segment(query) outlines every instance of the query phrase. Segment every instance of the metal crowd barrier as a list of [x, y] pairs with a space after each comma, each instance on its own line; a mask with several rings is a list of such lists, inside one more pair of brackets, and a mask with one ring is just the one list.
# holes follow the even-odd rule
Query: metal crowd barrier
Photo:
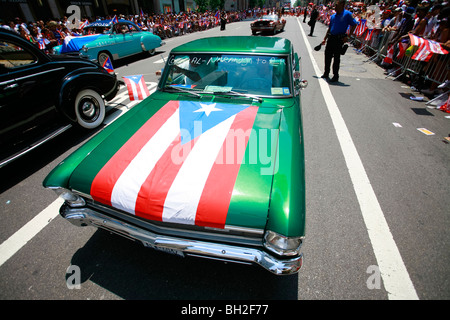
[[[387, 74], [386, 78], [392, 76], [396, 80], [407, 74], [423, 77], [424, 82], [428, 80], [440, 84], [449, 79], [450, 71], [450, 54], [440, 55], [442, 54], [434, 54], [428, 62], [418, 61], [411, 58], [413, 55], [405, 55], [401, 58], [397, 58], [398, 52], [397, 48], [394, 53], [391, 72]], [[359, 38], [355, 36], [351, 42], [358, 53], [363, 53], [371, 57], [365, 62], [382, 62], [387, 55], [388, 45], [394, 34], [394, 32], [383, 32], [379, 29], [375, 29], [371, 39], [366, 38], [368, 31], [367, 29]]]

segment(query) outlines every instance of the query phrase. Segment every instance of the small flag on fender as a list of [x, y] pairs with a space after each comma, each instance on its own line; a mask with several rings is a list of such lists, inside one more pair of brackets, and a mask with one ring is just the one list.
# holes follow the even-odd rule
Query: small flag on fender
[[143, 100], [150, 95], [149, 91], [145, 83], [143, 75], [135, 75], [131, 76], [124, 76], [123, 78], [126, 84], [128, 90], [130, 101], [139, 100]]
[[109, 57], [106, 57], [108, 58], [104, 61], [102, 66], [110, 73], [114, 73], [114, 71], [111, 61]]

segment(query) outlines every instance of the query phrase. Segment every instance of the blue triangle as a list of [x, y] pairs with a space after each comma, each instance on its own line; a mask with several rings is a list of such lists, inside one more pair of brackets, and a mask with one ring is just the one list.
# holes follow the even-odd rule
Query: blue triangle
[[249, 107], [249, 105], [238, 105], [219, 103], [203, 103], [187, 101], [180, 101], [179, 107], [180, 117], [180, 123], [181, 143], [184, 144], [194, 139], [203, 133], [229, 118], [230, 117]]

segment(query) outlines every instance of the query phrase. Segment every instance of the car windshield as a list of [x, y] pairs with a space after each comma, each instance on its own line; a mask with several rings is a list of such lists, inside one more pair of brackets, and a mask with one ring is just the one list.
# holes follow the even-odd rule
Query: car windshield
[[229, 93], [234, 94], [238, 93], [242, 94], [267, 97], [279, 97], [291, 95], [290, 88], [289, 74], [287, 64], [286, 57], [277, 56], [220, 54], [197, 54], [185, 55], [171, 55], [169, 57], [160, 88], [175, 87], [198, 92], [211, 92], [225, 94]]
[[275, 15], [266, 15], [262, 17], [262, 19], [271, 20], [278, 20], [278, 17]]

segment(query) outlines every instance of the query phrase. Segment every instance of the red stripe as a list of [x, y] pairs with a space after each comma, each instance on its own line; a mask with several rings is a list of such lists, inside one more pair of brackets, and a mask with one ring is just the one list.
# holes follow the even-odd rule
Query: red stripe
[[115, 184], [125, 169], [136, 156], [142, 148], [160, 128], [162, 124], [166, 122], [174, 113], [178, 109], [179, 105], [177, 101], [170, 101], [159, 110], [120, 148], [97, 174], [92, 183], [90, 192], [94, 200], [111, 206], [111, 195]]
[[[238, 113], [223, 144], [209, 175], [197, 208], [195, 225], [219, 228], [224, 228], [229, 207], [232, 193], [249, 138], [248, 130], [252, 128], [258, 109], [257, 107], [249, 107]], [[235, 139], [236, 135], [240, 133], [246, 133], [245, 138], [245, 143], [239, 143], [239, 139]], [[234, 160], [228, 164], [226, 152], [232, 151]], [[227, 140], [229, 145], [234, 138], [234, 147], [232, 150], [227, 150]], [[229, 154], [228, 160], [232, 159]]]
[[145, 82], [143, 77], [142, 76], [141, 80], [144, 91], [144, 93], [147, 95], [142, 98], [144, 98], [148, 97], [150, 94], [150, 93]]
[[125, 78], [124, 79], [124, 80], [126, 84], [129, 96], [130, 101], [136, 100], [134, 98], [134, 96], [132, 88], [133, 84], [132, 83], [129, 79]]
[[181, 145], [181, 136], [179, 135], [171, 144], [170, 146], [158, 161], [151, 173], [141, 187], [137, 199], [135, 209], [135, 215], [151, 220], [162, 221], [162, 216], [165, 200], [171, 186], [183, 163], [189, 154], [198, 138], [183, 145]]

